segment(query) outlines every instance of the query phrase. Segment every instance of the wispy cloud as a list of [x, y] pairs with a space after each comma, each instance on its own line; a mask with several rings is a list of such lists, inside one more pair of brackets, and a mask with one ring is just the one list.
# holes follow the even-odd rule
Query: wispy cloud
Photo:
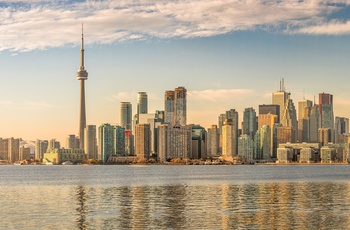
[[213, 36], [228, 33], [239, 30], [254, 30], [259, 29], [270, 30], [285, 33], [323, 34], [340, 35], [349, 33], [349, 22], [350, 18], [343, 21], [335, 21], [330, 18], [332, 14], [349, 6], [349, 1], [345, 0], [302, 1], [292, 0], [288, 1], [222, 0], [210, 0], [206, 1], [198, 0], [164, 1], [147, 0], [131, 1], [96, 0], [78, 1], [65, 0], [57, 1], [34, 0], [28, 1], [0, 1], [1, 10], [0, 15], [0, 50], [23, 51], [68, 45], [75, 45], [80, 41], [77, 39], [80, 23], [85, 23], [87, 43], [110, 44], [116, 42], [157, 38], [185, 38]]
[[255, 93], [253, 90], [249, 89], [207, 89], [209, 90], [193, 91], [189, 91], [188, 94], [189, 99], [194, 100], [208, 101], [213, 102], [231, 100], [240, 100], [245, 98], [245, 97], [254, 95]]

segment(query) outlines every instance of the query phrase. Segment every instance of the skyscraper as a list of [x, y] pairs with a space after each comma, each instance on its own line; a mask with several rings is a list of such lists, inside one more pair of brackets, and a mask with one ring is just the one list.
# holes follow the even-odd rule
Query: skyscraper
[[171, 90], [167, 90], [166, 92], [165, 90], [165, 108], [164, 115], [165, 117], [163, 121], [171, 126], [175, 125], [174, 124], [174, 106], [175, 92]]
[[120, 125], [127, 130], [131, 130], [132, 128], [132, 106], [130, 102], [121, 102], [120, 107]]
[[277, 122], [275, 123], [279, 123], [280, 121], [280, 107], [279, 105], [271, 104], [267, 104], [269, 105], [262, 104], [264, 105], [259, 105], [259, 115], [264, 114], [270, 114], [268, 113], [272, 114], [277, 115]]
[[177, 87], [176, 89], [175, 87], [174, 108], [175, 108], [174, 115], [174, 125], [181, 126], [182, 126], [186, 125], [187, 115], [187, 90], [183, 87]]
[[319, 108], [319, 105], [314, 104], [311, 108], [310, 113], [310, 129], [309, 140], [311, 143], [315, 143], [318, 142], [318, 130], [321, 126], [321, 120]]
[[217, 125], [212, 125], [210, 126], [212, 127], [208, 128], [207, 141], [207, 156], [209, 157], [218, 156], [219, 154], [219, 133]]
[[252, 108], [247, 108], [244, 110], [243, 117], [243, 134], [251, 135], [250, 136], [253, 140], [256, 131], [257, 129], [257, 122], [256, 113], [254, 109]]
[[334, 123], [333, 104], [333, 95], [325, 93], [320, 93], [319, 96], [319, 103], [321, 122], [321, 128], [329, 128], [331, 137], [330, 140], [332, 143], [334, 140]]
[[85, 138], [85, 144], [84, 149], [87, 156], [87, 159], [98, 159], [97, 148], [96, 128], [96, 126], [94, 125], [87, 125], [85, 129], [85, 134], [84, 132]]
[[69, 149], [76, 149], [80, 147], [79, 144], [79, 139], [76, 135], [72, 134], [70, 135], [68, 135], [66, 139], [66, 148]]
[[233, 157], [235, 154], [236, 153], [234, 149], [236, 148], [236, 143], [234, 143], [235, 137], [236, 136], [234, 126], [232, 120], [233, 119], [226, 119], [223, 126], [222, 127], [222, 156], [225, 157]]
[[37, 139], [35, 147], [35, 158], [38, 159], [42, 159], [44, 155], [45, 151], [46, 152], [48, 148], [48, 140], [41, 140]]
[[349, 119], [344, 117], [340, 117], [336, 116], [335, 119], [335, 143], [344, 143], [344, 134], [349, 132]]
[[109, 156], [113, 155], [114, 153], [114, 127], [107, 123], [103, 124], [98, 128], [98, 157], [100, 161], [101, 159], [103, 163], [107, 163]]
[[296, 111], [293, 101], [290, 97], [290, 93], [289, 92], [288, 97], [285, 106], [284, 111], [281, 122], [282, 125], [286, 127], [292, 127], [294, 131], [294, 135], [295, 135], [294, 139], [296, 142], [297, 138], [298, 125]]
[[88, 79], [88, 74], [86, 70], [85, 71], [84, 60], [84, 45], [83, 26], [82, 29], [82, 38], [81, 42], [80, 59], [80, 68], [77, 72], [77, 78], [80, 82], [80, 116], [79, 129], [80, 149], [84, 149], [84, 130], [86, 126], [86, 118], [85, 99], [85, 88], [84, 81]]
[[135, 153], [139, 159], [148, 159], [150, 155], [150, 149], [151, 137], [150, 124], [137, 124], [135, 128]]
[[[231, 124], [233, 129], [232, 138], [233, 149], [232, 150], [232, 156], [233, 156], [237, 155], [238, 151], [238, 126], [239, 116], [238, 112], [234, 109], [229, 109], [231, 110], [226, 111], [225, 115], [227, 120], [229, 120]], [[224, 144], [224, 139], [223, 141], [223, 146]]]
[[285, 109], [285, 106], [288, 98], [288, 94], [285, 90], [284, 84], [284, 80], [283, 78], [280, 82], [280, 90], [272, 94], [272, 104], [277, 105], [279, 105], [280, 109], [279, 116], [279, 122], [282, 123], [282, 120]]
[[312, 101], [303, 99], [298, 101], [298, 142], [309, 142], [310, 136], [310, 114], [312, 105]]
[[148, 97], [146, 92], [138, 92], [137, 101], [137, 121], [139, 121], [139, 115], [142, 114], [147, 114], [148, 112]]

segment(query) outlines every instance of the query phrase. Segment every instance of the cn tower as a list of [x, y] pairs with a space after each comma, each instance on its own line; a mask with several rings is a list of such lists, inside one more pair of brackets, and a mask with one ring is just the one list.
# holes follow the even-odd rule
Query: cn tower
[[79, 143], [79, 147], [80, 149], [84, 149], [84, 130], [86, 126], [86, 118], [85, 99], [85, 88], [84, 81], [88, 79], [88, 74], [84, 66], [84, 43], [83, 28], [83, 24], [82, 27], [82, 37], [80, 55], [80, 68], [77, 72], [77, 78], [80, 82], [80, 115], [79, 134], [79, 139], [80, 139]]

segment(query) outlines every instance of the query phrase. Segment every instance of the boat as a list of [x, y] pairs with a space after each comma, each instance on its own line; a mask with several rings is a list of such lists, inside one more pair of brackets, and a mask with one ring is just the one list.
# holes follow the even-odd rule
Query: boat
[[47, 162], [44, 164], [49, 165], [54, 165], [54, 163], [52, 162]]
[[70, 161], [66, 161], [61, 164], [63, 165], [72, 165], [74, 164]]

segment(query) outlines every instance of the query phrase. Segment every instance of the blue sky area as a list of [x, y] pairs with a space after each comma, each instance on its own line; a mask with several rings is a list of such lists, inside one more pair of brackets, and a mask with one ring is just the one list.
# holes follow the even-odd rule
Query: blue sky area
[[279, 80], [285, 78], [286, 90], [291, 92], [291, 96], [295, 104], [304, 97], [312, 101], [321, 92], [333, 93], [335, 115], [350, 117], [350, 93], [348, 89], [350, 81], [350, 1], [237, 1], [169, 1], [162, 3], [158, 1], [66, 1], [6, 1], [0, 0], [1, 13], [0, 32], [0, 76], [1, 80], [0, 103], [0, 137], [20, 137], [24, 139], [45, 139], [58, 138], [65, 146], [65, 135], [78, 133], [79, 93], [79, 83], [76, 79], [76, 72], [80, 66], [79, 58], [81, 35], [81, 24], [84, 23], [86, 68], [89, 74], [86, 84], [87, 123], [97, 125], [104, 123], [119, 123], [119, 105], [121, 101], [130, 101], [136, 113], [137, 91], [146, 91], [149, 96], [149, 113], [164, 109], [164, 91], [183, 85], [188, 91], [188, 122], [199, 124], [207, 128], [212, 124], [216, 124], [218, 115], [229, 109], [236, 109], [242, 114], [244, 108], [252, 107], [258, 110], [258, 105], [271, 103], [271, 94], [279, 89]]

